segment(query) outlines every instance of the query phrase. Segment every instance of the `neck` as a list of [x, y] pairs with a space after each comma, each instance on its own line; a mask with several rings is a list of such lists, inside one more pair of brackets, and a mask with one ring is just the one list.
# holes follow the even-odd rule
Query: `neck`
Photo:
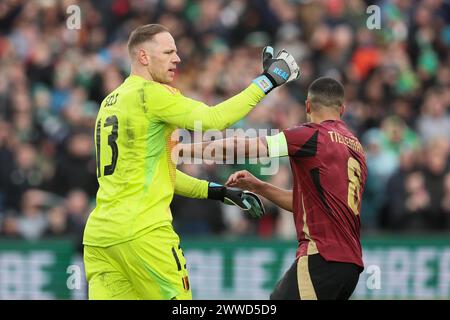
[[311, 122], [318, 124], [326, 120], [341, 120], [339, 113], [331, 112], [312, 112], [310, 115]]
[[153, 81], [153, 77], [151, 75], [146, 69], [142, 68], [138, 68], [134, 66], [131, 66], [131, 70], [130, 75], [134, 75], [139, 76], [149, 81]]

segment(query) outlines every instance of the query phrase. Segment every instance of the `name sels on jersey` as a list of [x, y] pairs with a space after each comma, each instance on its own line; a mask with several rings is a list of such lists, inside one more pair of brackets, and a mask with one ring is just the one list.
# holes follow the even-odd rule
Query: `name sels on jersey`
[[117, 100], [119, 93], [114, 93], [116, 94], [113, 94], [109, 96], [105, 99], [105, 107], [109, 107], [113, 105], [117, 102]]
[[344, 144], [353, 150], [357, 152], [363, 153], [364, 151], [360, 143], [355, 139], [350, 138], [339, 133], [334, 131], [328, 131], [329, 134], [332, 142], [336, 142], [339, 143]]

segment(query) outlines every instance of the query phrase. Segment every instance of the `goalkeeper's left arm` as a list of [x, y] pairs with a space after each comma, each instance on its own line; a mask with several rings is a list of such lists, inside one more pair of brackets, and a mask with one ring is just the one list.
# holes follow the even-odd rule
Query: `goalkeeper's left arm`
[[218, 200], [229, 205], [236, 205], [253, 217], [261, 217], [265, 212], [264, 205], [257, 195], [251, 192], [237, 188], [230, 188], [219, 184], [198, 179], [190, 176], [176, 169], [175, 194], [190, 198]]
[[201, 180], [190, 176], [184, 173], [179, 170], [176, 170], [175, 194], [190, 198], [203, 199], [208, 199], [208, 188], [209, 182], [205, 180]]

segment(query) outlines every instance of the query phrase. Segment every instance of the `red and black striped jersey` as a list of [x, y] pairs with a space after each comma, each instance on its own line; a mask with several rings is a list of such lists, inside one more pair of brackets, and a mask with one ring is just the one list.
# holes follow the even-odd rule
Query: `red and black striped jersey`
[[296, 257], [313, 254], [319, 252], [327, 261], [350, 262], [363, 267], [362, 254], [360, 239], [360, 215], [361, 199], [367, 175], [367, 167], [363, 149], [357, 138], [353, 135], [342, 121], [328, 120], [318, 124], [310, 123], [284, 130], [293, 177], [293, 211], [299, 245]]

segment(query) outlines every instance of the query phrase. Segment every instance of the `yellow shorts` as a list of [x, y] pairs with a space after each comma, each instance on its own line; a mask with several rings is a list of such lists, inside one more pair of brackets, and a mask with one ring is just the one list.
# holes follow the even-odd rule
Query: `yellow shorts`
[[179, 237], [170, 225], [157, 228], [139, 238], [105, 248], [92, 246], [84, 246], [84, 260], [86, 275], [89, 285], [89, 299], [100, 299], [104, 300], [115, 299], [147, 299], [162, 300], [177, 299], [188, 300], [192, 299], [185, 259], [179, 244]]

